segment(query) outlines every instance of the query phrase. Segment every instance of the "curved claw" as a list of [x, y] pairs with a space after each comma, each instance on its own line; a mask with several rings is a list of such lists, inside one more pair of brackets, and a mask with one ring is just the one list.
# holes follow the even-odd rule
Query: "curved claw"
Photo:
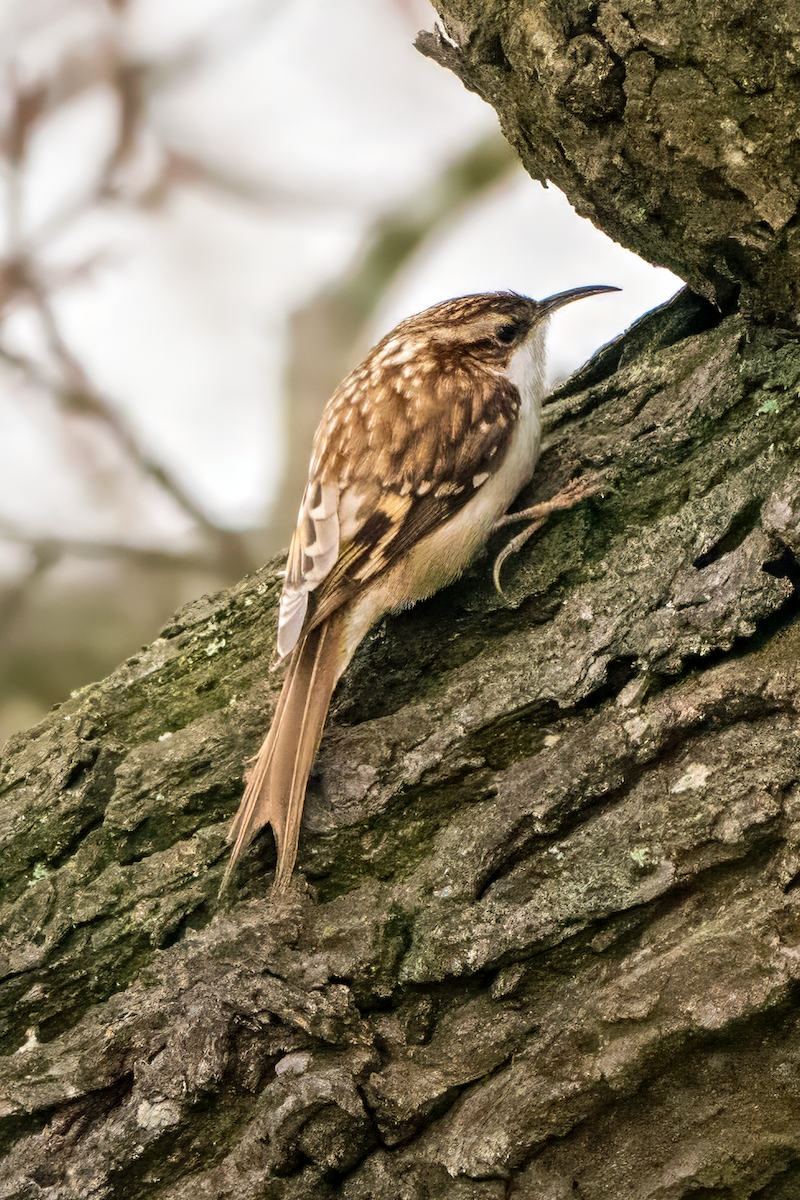
[[534, 520], [520, 533], [510, 540], [498, 555], [495, 561], [493, 571], [493, 579], [496, 589], [501, 596], [507, 599], [500, 583], [500, 573], [505, 562], [515, 553], [545, 524], [546, 518], [542, 517]]

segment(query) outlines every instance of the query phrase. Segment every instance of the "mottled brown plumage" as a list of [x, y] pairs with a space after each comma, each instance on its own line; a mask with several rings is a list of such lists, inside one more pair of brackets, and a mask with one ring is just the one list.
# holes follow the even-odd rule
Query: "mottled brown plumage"
[[[276, 891], [287, 887], [293, 869], [306, 784], [334, 688], [359, 642], [379, 617], [429, 595], [456, 577], [479, 551], [517, 493], [530, 480], [538, 454], [545, 365], [544, 339], [548, 315], [563, 304], [613, 288], [599, 286], [571, 290], [540, 302], [510, 292], [471, 296], [442, 303], [402, 322], [378, 344], [329, 399], [316, 435], [308, 482], [289, 553], [279, 615], [278, 655], [290, 660], [273, 722], [257, 757], [230, 833], [235, 842], [226, 878], [256, 830], [269, 822], [277, 843]], [[532, 520], [545, 514], [541, 506], [530, 513]]]

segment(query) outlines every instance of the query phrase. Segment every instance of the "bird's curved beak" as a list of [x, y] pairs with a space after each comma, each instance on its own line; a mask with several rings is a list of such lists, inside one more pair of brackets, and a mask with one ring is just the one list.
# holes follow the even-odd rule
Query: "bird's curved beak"
[[622, 291], [619, 287], [607, 285], [588, 285], [561, 292], [537, 302], [541, 315], [547, 315], [566, 305], [578, 300], [602, 293]]

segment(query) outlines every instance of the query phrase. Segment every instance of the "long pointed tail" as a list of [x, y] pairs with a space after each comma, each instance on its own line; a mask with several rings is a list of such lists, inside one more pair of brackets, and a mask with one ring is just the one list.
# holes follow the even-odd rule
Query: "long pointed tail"
[[321, 737], [333, 690], [345, 664], [342, 634], [343, 616], [338, 610], [307, 634], [292, 653], [274, 717], [247, 779], [245, 792], [229, 833], [229, 839], [235, 841], [221, 890], [225, 888], [237, 861], [258, 830], [267, 823], [272, 826], [277, 848], [277, 866], [273, 889], [282, 892], [289, 883], [296, 858], [301, 817], [307, 781]]

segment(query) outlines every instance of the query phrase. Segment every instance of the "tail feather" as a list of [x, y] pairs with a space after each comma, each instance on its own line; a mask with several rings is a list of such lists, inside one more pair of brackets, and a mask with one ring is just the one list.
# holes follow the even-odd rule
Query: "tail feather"
[[229, 833], [234, 845], [222, 885], [224, 889], [237, 861], [258, 830], [267, 823], [272, 826], [277, 850], [277, 867], [273, 890], [284, 891], [289, 882], [296, 858], [301, 817], [307, 781], [321, 737], [333, 690], [343, 668], [342, 617], [337, 611], [307, 634], [292, 653], [274, 717], [248, 777], [245, 792]]

